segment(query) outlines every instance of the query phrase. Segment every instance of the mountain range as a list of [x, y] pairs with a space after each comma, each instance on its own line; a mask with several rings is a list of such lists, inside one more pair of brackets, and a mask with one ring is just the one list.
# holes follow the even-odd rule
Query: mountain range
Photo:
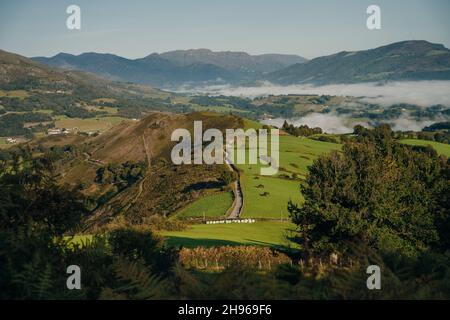
[[350, 83], [414, 80], [450, 80], [450, 50], [442, 45], [420, 40], [398, 42], [373, 49], [352, 52], [344, 51], [332, 55], [315, 58], [309, 61], [299, 56], [274, 54], [252, 55], [242, 52], [215, 52], [205, 49], [171, 51], [160, 54], [153, 53], [143, 58], [132, 60], [110, 54], [88, 53], [77, 55], [61, 53], [50, 58], [40, 57], [32, 58], [39, 63], [66, 69], [87, 71], [112, 80], [150, 85], [159, 88], [171, 88], [182, 85], [217, 84], [246, 84], [261, 80], [283, 85], [310, 83], [316, 85]]
[[195, 50], [181, 50], [168, 52], [160, 54], [154, 53], [139, 59], [128, 59], [112, 54], [86, 53], [75, 55], [60, 53], [50, 58], [36, 57], [32, 60], [51, 66], [72, 70], [80, 70], [90, 72], [112, 80], [132, 82], [160, 87], [170, 87], [193, 83], [235, 83], [245, 81], [252, 81], [262, 77], [267, 73], [282, 69], [290, 65], [307, 61], [300, 56], [275, 54], [252, 55], [242, 52], [215, 52], [205, 49], [197, 49]]

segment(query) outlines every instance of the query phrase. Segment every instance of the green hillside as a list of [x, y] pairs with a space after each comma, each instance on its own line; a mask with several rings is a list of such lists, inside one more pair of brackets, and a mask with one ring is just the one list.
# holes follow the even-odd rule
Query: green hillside
[[450, 50], [440, 44], [436, 44], [425, 41], [403, 41], [372, 49], [352, 52], [344, 51], [331, 55], [316, 58], [305, 63], [294, 65], [267, 75], [269, 81], [286, 85], [297, 83], [311, 83], [320, 84], [372, 82], [386, 80], [441, 80], [450, 78]]
[[300, 181], [305, 178], [309, 167], [318, 156], [325, 153], [340, 149], [342, 145], [331, 143], [318, 141], [305, 138], [289, 136], [280, 136], [280, 166], [278, 175], [274, 176], [260, 176], [260, 165], [236, 165], [241, 171], [241, 181], [244, 198], [244, 204], [242, 217], [265, 218], [287, 218], [287, 202], [290, 200], [300, 203], [302, 199], [300, 192]]
[[423, 146], [430, 146], [434, 148], [438, 153], [447, 157], [450, 157], [450, 145], [433, 141], [424, 140], [416, 139], [403, 139], [399, 141], [399, 142], [410, 145]]
[[277, 247], [289, 246], [289, 242], [287, 238], [291, 233], [295, 226], [291, 223], [273, 222], [257, 222], [249, 224], [240, 224], [236, 223], [208, 225], [204, 224], [200, 225], [195, 225], [188, 229], [183, 231], [166, 231], [161, 234], [167, 238], [167, 244], [171, 246], [177, 246], [192, 247], [203, 246], [208, 247], [226, 245], [253, 245]]
[[220, 193], [204, 197], [198, 200], [187, 206], [181, 210], [175, 216], [179, 218], [196, 217], [225, 217], [226, 212], [231, 206], [233, 202], [233, 196], [229, 191]]

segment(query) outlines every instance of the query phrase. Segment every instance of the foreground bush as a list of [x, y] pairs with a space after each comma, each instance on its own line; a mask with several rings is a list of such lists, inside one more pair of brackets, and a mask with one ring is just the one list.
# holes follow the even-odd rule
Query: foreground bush
[[181, 249], [179, 254], [180, 258], [180, 262], [185, 268], [206, 269], [212, 269], [219, 270], [234, 266], [238, 266], [242, 268], [261, 270], [271, 270], [281, 264], [292, 263], [291, 259], [283, 253], [278, 252], [266, 247], [246, 246], [225, 246], [221, 247], [215, 247], [209, 248], [199, 247], [191, 249], [187, 248]]

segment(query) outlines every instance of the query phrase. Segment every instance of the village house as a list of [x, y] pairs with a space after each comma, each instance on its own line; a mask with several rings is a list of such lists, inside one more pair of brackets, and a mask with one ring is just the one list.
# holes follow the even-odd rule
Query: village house
[[47, 132], [48, 135], [55, 135], [63, 133], [61, 132], [63, 131], [59, 128], [52, 128], [54, 129], [49, 129]]

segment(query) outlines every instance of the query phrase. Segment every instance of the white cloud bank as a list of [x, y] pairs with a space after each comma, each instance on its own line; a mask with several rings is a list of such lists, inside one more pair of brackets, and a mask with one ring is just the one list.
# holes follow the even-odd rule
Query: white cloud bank
[[[354, 126], [359, 124], [370, 128], [370, 124], [366, 122], [356, 122], [345, 116], [339, 116], [335, 114], [331, 114], [311, 113], [304, 117], [288, 119], [280, 118], [262, 120], [261, 123], [271, 125], [281, 128], [286, 119], [289, 124], [293, 124], [294, 126], [307, 125], [312, 128], [315, 127], [320, 127], [324, 132], [332, 134], [344, 134], [353, 132]], [[410, 117], [406, 113], [397, 119], [380, 121], [380, 123], [388, 123], [394, 131], [420, 131], [427, 126], [429, 126], [436, 122], [445, 121], [449, 121], [443, 118], [432, 120], [427, 119], [421, 120], [417, 120]]]
[[[357, 124], [352, 125], [349, 120], [345, 117], [331, 114], [311, 113], [304, 117], [298, 118], [289, 119], [279, 118], [263, 120], [261, 122], [264, 124], [272, 125], [281, 128], [285, 120], [290, 124], [292, 124], [297, 127], [301, 125], [307, 125], [312, 128], [319, 127], [323, 130], [328, 133], [339, 134], [349, 133], [353, 131], [353, 126]], [[360, 123], [367, 126], [367, 123]]]
[[[219, 85], [180, 90], [180, 92], [187, 92], [196, 94], [239, 96], [252, 98], [271, 95], [304, 94], [310, 94], [359, 97], [362, 101], [379, 104], [385, 107], [395, 104], [402, 103], [414, 104], [425, 108], [434, 105], [441, 104], [450, 107], [450, 81], [406, 81], [402, 82], [389, 82], [382, 85], [375, 83], [369, 83], [329, 85], [324, 86], [298, 85], [280, 86], [265, 82], [258, 86], [243, 86]], [[354, 122], [344, 115], [312, 113], [304, 117], [286, 120], [296, 126], [307, 124], [310, 127], [321, 127], [325, 132], [339, 134], [352, 132], [356, 123], [366, 126], [370, 124]], [[390, 124], [393, 130], [409, 131], [408, 130], [418, 131], [436, 122], [449, 120], [443, 119], [437, 119], [431, 120], [427, 119], [419, 120], [410, 117], [406, 113], [397, 119], [383, 122]], [[279, 118], [261, 121], [264, 123], [281, 127], [285, 119]]]
[[299, 85], [280, 86], [265, 82], [259, 86], [242, 86], [220, 85], [195, 88], [190, 90], [181, 90], [179, 91], [199, 94], [239, 96], [247, 97], [251, 98], [270, 95], [307, 94], [346, 96], [362, 97], [364, 101], [380, 104], [384, 106], [388, 106], [397, 103], [407, 103], [427, 107], [433, 105], [440, 104], [450, 106], [450, 81], [406, 81], [402, 82], [391, 82], [381, 85], [377, 83], [370, 83], [327, 85], [323, 86]]

